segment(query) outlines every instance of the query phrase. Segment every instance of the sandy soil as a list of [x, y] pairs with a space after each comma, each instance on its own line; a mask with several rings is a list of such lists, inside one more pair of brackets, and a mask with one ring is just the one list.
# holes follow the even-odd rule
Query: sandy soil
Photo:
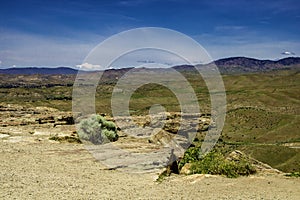
[[81, 144], [58, 143], [45, 140], [9, 140], [1, 138], [0, 141], [0, 199], [273, 199], [299, 199], [300, 195], [300, 179], [284, 177], [283, 175], [260, 175], [231, 179], [218, 176], [199, 175], [185, 176], [174, 175], [160, 183], [154, 181], [156, 174], [130, 174], [114, 170], [105, 170], [103, 165], [95, 160], [89, 152]]

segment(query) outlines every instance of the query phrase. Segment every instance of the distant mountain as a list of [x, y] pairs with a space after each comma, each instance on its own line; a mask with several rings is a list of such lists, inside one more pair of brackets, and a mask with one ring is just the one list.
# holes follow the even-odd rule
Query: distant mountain
[[44, 68], [32, 67], [28, 67], [24, 68], [14, 68], [0, 69], [0, 74], [23, 74], [27, 75], [40, 74], [54, 75], [55, 74], [77, 74], [78, 70], [66, 67], [49, 68], [43, 67]]
[[[260, 60], [251, 58], [243, 57], [233, 57], [229, 58], [226, 58], [217, 60], [214, 62], [219, 69], [219, 71], [223, 74], [242, 73], [263, 72], [276, 70], [289, 69], [300, 68], [300, 57], [290, 57], [282, 59], [276, 61], [268, 60]], [[185, 71], [192, 70], [195, 68], [194, 67], [187, 65], [182, 65], [180, 66], [175, 66], [174, 68], [180, 71]], [[201, 65], [197, 65], [197, 67], [201, 67]]]
[[[262, 72], [277, 70], [288, 69], [296, 69], [294, 68], [300, 69], [300, 57], [290, 57], [281, 59], [276, 61], [268, 60], [260, 60], [252, 58], [242, 57], [232, 57], [230, 58], [226, 58], [217, 60], [214, 62], [217, 66], [222, 74], [230, 74]], [[66, 67], [50, 68], [26, 67], [28, 68], [16, 68], [0, 69], [0, 74], [25, 74], [29, 75], [34, 74], [47, 74], [45, 75], [61, 74], [65, 75], [72, 74], [77, 74], [78, 70]], [[103, 76], [108, 79], [112, 78], [114, 79], [120, 77], [125, 73], [132, 68], [124, 68], [120, 69], [110, 69], [105, 72]], [[174, 66], [173, 68], [179, 71], [186, 71], [195, 70], [194, 66], [186, 65], [182, 65], [178, 66]], [[197, 65], [197, 67], [201, 67], [201, 65]]]
[[231, 57], [233, 58], [228, 58], [222, 59], [215, 61], [215, 63], [218, 67], [221, 73], [239, 73], [256, 72], [260, 72], [271, 71], [276, 70], [289, 69], [297, 67], [300, 67], [300, 58], [298, 57], [290, 57], [282, 59], [276, 61], [268, 60], [260, 60], [251, 58], [241, 57]]
[[286, 66], [296, 65], [299, 65], [300, 63], [300, 57], [287, 57], [289, 58], [285, 58], [277, 61], [275, 62]]

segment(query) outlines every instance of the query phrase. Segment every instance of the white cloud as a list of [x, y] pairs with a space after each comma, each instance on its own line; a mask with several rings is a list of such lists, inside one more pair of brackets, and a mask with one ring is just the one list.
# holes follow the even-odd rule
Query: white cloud
[[84, 64], [78, 65], [75, 66], [83, 70], [102, 70], [106, 68], [99, 66], [101, 65], [97, 65], [88, 63], [82, 63]]
[[295, 55], [295, 53], [293, 52], [287, 51], [285, 51], [280, 54], [285, 55]]

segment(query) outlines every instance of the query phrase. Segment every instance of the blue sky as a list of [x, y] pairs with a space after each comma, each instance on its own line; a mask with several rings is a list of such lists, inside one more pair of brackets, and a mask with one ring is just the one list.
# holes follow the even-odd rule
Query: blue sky
[[296, 57], [300, 55], [300, 0], [274, 0], [270, 1], [256, 0], [225, 0], [221, 1], [203, 0], [168, 0], [164, 1], [152, 0], [95, 1], [89, 0], [84, 1], [78, 0], [69, 1], [65, 0], [55, 1], [24, 0], [20, 1], [13, 0], [7, 1], [2, 0], [0, 8], [0, 68], [15, 66], [74, 66], [81, 64], [86, 55], [98, 44], [109, 36], [129, 29], [141, 27], [162, 27], [172, 29], [190, 36], [202, 45], [214, 59], [235, 56], [243, 56], [267, 59], [277, 59], [287, 56], [280, 54], [285, 51], [294, 52]]

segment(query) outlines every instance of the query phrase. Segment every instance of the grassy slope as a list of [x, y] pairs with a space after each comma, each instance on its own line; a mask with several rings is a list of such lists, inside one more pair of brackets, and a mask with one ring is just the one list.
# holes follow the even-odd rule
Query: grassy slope
[[296, 72], [281, 71], [277, 72], [262, 74], [253, 74], [237, 76], [225, 76], [224, 80], [226, 87], [227, 94], [228, 112], [225, 125], [223, 132], [223, 139], [228, 142], [240, 142], [237, 148], [241, 149], [255, 158], [283, 171], [300, 171], [300, 149], [292, 149], [279, 144], [296, 141], [300, 142], [300, 74]]

